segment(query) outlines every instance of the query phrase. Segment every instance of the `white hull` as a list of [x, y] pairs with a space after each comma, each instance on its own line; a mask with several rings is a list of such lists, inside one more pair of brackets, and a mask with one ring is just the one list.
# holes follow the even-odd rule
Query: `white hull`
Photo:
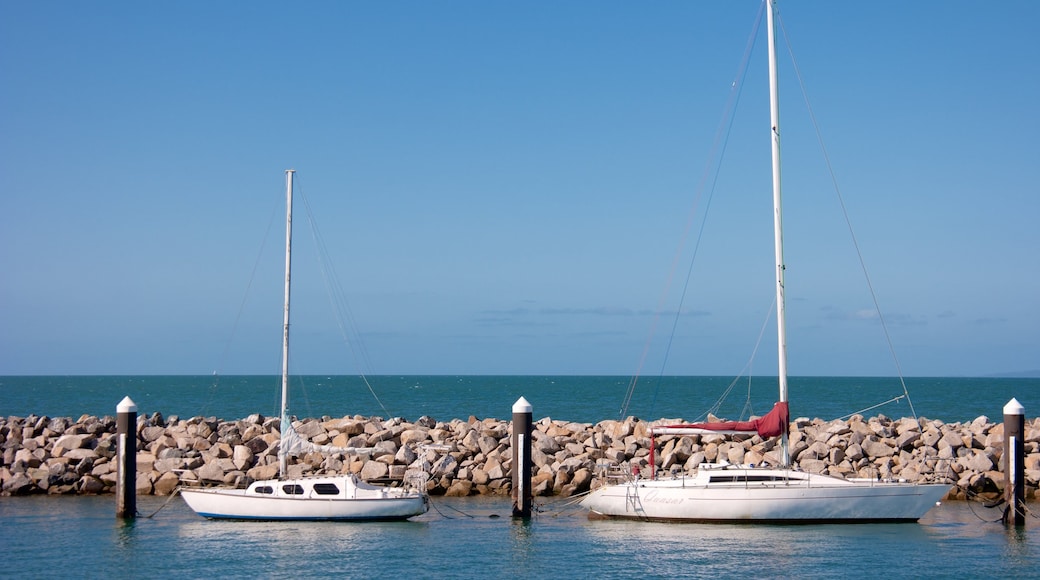
[[704, 522], [817, 523], [860, 522], [915, 522], [948, 493], [949, 485], [851, 480], [790, 470], [728, 466], [715, 468], [702, 467], [695, 477], [636, 481], [599, 488], [582, 501], [582, 505], [596, 515], [605, 517], [665, 521]]
[[415, 489], [375, 486], [360, 481], [354, 476], [334, 476], [286, 480], [268, 480], [255, 482], [247, 488], [181, 488], [180, 492], [189, 507], [202, 516], [215, 519], [256, 520], [330, 520], [334, 521], [401, 520], [425, 513], [428, 509], [428, 497]]

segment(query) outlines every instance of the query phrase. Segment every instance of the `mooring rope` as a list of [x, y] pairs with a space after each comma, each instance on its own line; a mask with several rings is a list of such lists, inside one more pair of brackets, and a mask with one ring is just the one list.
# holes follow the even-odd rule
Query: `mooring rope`
[[180, 492], [180, 487], [177, 487], [168, 499], [157, 509], [150, 515], [144, 516], [146, 519], [154, 517], [160, 511], [169, 505], [172, 501]]
[[544, 512], [548, 509], [555, 510], [550, 512], [545, 512], [551, 517], [558, 517], [567, 513], [574, 511], [583, 499], [592, 493], [592, 490], [566, 497], [548, 501], [540, 505], [533, 506], [537, 512]]
[[[446, 519], [457, 519], [453, 516], [443, 513], [438, 506], [437, 502], [430, 500], [429, 503], [434, 510], [437, 514]], [[461, 514], [466, 517], [472, 519], [476, 517], [476, 516], [467, 513], [451, 506], [443, 506]]]
[[[964, 492], [966, 500], [968, 503], [969, 510], [975, 517], [981, 521], [989, 523], [995, 523], [1005, 521], [1008, 516], [1008, 512], [1012, 509], [1010, 505], [1006, 505], [1006, 499], [1002, 495], [993, 505], [987, 505], [988, 503], [980, 494], [959, 485], [955, 485], [956, 488]], [[1004, 509], [1001, 510], [1001, 515], [995, 519], [986, 519], [979, 515], [972, 506], [973, 503], [982, 503], [984, 508], [991, 509], [996, 509], [1004, 505]], [[1023, 509], [1033, 517], [1036, 518], [1037, 514], [1032, 514], [1030, 510], [1023, 504]]]
[[1029, 508], [1027, 504], [1023, 503], [1021, 506], [1024, 512], [1031, 517], [1035, 519], [1040, 519], [1040, 515], [1039, 515], [1031, 510]]

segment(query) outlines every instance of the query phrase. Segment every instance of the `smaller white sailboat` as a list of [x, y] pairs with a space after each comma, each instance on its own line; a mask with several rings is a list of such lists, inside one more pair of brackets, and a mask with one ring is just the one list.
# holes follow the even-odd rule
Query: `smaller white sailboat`
[[644, 479], [634, 478], [626, 482], [598, 488], [580, 503], [593, 514], [604, 517], [663, 521], [764, 523], [909, 522], [917, 521], [943, 498], [952, 486], [941, 483], [918, 483], [867, 478], [850, 479], [801, 471], [791, 465], [788, 437], [789, 424], [785, 316], [783, 242], [781, 213], [778, 92], [773, 0], [766, 0], [768, 39], [772, 157], [776, 299], [777, 306], [779, 401], [767, 415], [749, 422], [721, 422], [651, 427], [650, 468], [654, 469], [654, 435], [757, 434], [763, 438], [781, 437], [780, 454], [771, 465], [739, 465], [720, 463], [702, 463], [694, 475]]
[[286, 479], [287, 456], [305, 451], [337, 451], [329, 446], [319, 446], [306, 441], [293, 428], [288, 409], [288, 377], [291, 268], [293, 178], [295, 170], [286, 170], [286, 239], [281, 391], [281, 412], [279, 458], [279, 475], [278, 479], [255, 481], [245, 488], [181, 488], [180, 493], [189, 507], [201, 516], [216, 519], [253, 520], [329, 520], [333, 521], [402, 520], [425, 513], [429, 507], [429, 498], [421, 485], [396, 487], [377, 486], [366, 483], [353, 474]]

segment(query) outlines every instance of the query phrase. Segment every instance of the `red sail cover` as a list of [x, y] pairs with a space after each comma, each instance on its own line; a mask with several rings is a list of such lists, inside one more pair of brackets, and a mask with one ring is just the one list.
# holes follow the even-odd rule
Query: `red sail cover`
[[763, 438], [774, 437], [787, 432], [789, 423], [789, 411], [787, 402], [777, 402], [769, 413], [759, 418], [748, 421], [727, 421], [670, 426], [675, 427], [693, 428], [716, 431], [736, 431], [755, 432]]

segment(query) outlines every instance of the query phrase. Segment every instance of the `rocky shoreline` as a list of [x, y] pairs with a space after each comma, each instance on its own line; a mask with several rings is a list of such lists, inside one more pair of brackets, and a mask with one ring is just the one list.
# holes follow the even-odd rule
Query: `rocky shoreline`
[[[315, 444], [368, 449], [327, 455], [310, 453], [290, 459], [290, 477], [334, 473], [353, 473], [365, 480], [391, 482], [401, 479], [408, 468], [423, 468], [431, 475], [427, 485], [430, 495], [508, 495], [511, 490], [510, 421], [471, 418], [439, 422], [427, 416], [410, 423], [402, 418], [355, 417], [306, 419], [293, 423], [299, 433]], [[896, 478], [911, 481], [933, 481], [944, 476], [954, 485], [946, 499], [964, 499], [975, 494], [997, 494], [1002, 488], [1003, 425], [982, 416], [969, 423], [946, 423], [925, 419], [855, 416], [847, 420], [795, 419], [791, 425], [791, 459], [801, 470], [846, 476]], [[243, 484], [277, 476], [278, 419], [254, 415], [233, 422], [201, 417], [183, 419], [155, 414], [137, 418], [137, 493], [141, 495], [170, 495], [181, 485]], [[112, 417], [53, 418], [34, 416], [0, 418], [0, 495], [49, 494], [101, 494], [115, 491], [116, 418]], [[649, 475], [649, 423], [636, 418], [587, 424], [544, 418], [535, 422], [532, 436], [533, 490], [536, 495], [573, 496], [605, 484], [611, 472], [638, 470]], [[758, 463], [775, 461], [777, 442], [750, 435], [739, 440], [719, 435], [658, 437], [654, 459], [660, 474], [689, 472], [702, 462]], [[1040, 500], [1040, 417], [1026, 421], [1025, 440], [1026, 500]]]

